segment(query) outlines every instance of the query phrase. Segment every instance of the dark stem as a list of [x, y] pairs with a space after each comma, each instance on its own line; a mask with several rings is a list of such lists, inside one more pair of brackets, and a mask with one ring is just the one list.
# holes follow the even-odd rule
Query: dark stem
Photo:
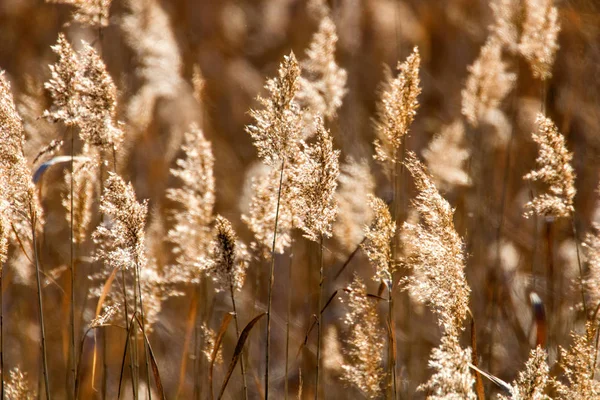
[[30, 201], [29, 207], [30, 209], [31, 221], [32, 245], [33, 245], [37, 287], [38, 302], [40, 325], [41, 343], [43, 370], [44, 380], [45, 386], [46, 400], [51, 400], [50, 390], [47, 361], [47, 352], [46, 345], [45, 328], [43, 312], [43, 304], [40, 274], [40, 268], [39, 261], [35, 228], [37, 219], [33, 206]]
[[6, 399], [5, 398], [4, 385], [4, 342], [3, 319], [3, 282], [4, 262], [0, 266], [0, 381], [1, 379], [0, 387], [0, 396], [2, 400]]
[[[232, 283], [230, 283], [230, 295], [232, 303], [233, 312], [233, 316], [235, 324], [236, 332], [236, 338], [239, 339], [240, 335], [238, 319], [237, 311], [234, 294], [234, 288]], [[245, 368], [244, 358], [243, 353], [240, 357], [240, 370], [242, 375], [243, 381], [244, 399], [248, 399], [247, 381], [246, 377]]]
[[286, 339], [285, 362], [285, 375], [284, 392], [284, 396], [285, 400], [289, 399], [288, 398], [288, 394], [289, 384], [288, 380], [289, 372], [289, 351], [290, 329], [290, 323], [292, 300], [292, 292], [293, 288], [292, 279], [293, 249], [293, 241], [291, 247], [292, 249], [289, 257], [288, 280], [288, 300], [287, 304], [286, 325]]
[[280, 173], [280, 178], [278, 192], [273, 239], [271, 255], [271, 263], [269, 279], [268, 294], [267, 324], [267, 333], [266, 356], [265, 381], [265, 400], [268, 400], [269, 394], [269, 359], [271, 336], [270, 334], [271, 326], [272, 291], [273, 287], [274, 276], [275, 256], [275, 251], [277, 232], [278, 221], [283, 179], [285, 166], [285, 159], [282, 162]]
[[[136, 259], [136, 264], [135, 268], [138, 291], [139, 295], [140, 307], [141, 325], [144, 338], [146, 338], [145, 323], [145, 317], [143, 303], [143, 298], [141, 289], [140, 274], [140, 266], [138, 261]], [[145, 353], [146, 373], [147, 389], [148, 399], [152, 400], [151, 391], [150, 386], [151, 386], [148, 347], [146, 341], [147, 340], [143, 340], [144, 351]]]
[[70, 171], [71, 175], [70, 184], [70, 262], [69, 266], [70, 274], [70, 298], [71, 302], [70, 307], [70, 323], [71, 367], [71, 371], [74, 395], [73, 398], [76, 397], [75, 389], [76, 363], [77, 356], [75, 344], [76, 340], [75, 335], [75, 282], [74, 259], [75, 246], [74, 245], [74, 178], [74, 130], [71, 128], [71, 144]]
[[319, 260], [319, 280], [318, 303], [318, 320], [317, 327], [318, 331], [317, 346], [317, 355], [316, 378], [316, 382], [315, 399], [319, 399], [320, 368], [321, 352], [322, 330], [322, 298], [324, 278], [323, 269], [323, 234], [320, 235]]

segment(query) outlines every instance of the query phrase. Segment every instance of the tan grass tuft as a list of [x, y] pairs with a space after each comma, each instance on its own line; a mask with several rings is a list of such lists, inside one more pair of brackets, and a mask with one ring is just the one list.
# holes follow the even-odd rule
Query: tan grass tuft
[[573, 201], [576, 192], [575, 187], [575, 176], [573, 168], [570, 164], [573, 156], [567, 149], [564, 136], [558, 130], [555, 124], [540, 113], [536, 120], [538, 131], [532, 133], [534, 141], [539, 144], [540, 148], [536, 162], [539, 168], [525, 175], [523, 179], [534, 181], [540, 181], [549, 186], [549, 192], [538, 195], [525, 205], [526, 210], [525, 217], [535, 214], [542, 216], [551, 217], [569, 217], [574, 210]]

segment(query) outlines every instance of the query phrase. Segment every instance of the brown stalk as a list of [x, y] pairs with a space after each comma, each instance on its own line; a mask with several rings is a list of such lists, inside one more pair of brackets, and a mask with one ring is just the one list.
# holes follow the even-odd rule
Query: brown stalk
[[32, 245], [33, 245], [37, 287], [38, 305], [39, 311], [40, 327], [41, 341], [42, 359], [46, 398], [46, 400], [51, 400], [50, 390], [47, 361], [47, 354], [43, 308], [43, 303], [41, 287], [39, 257], [37, 248], [36, 231], [35, 233], [36, 219], [35, 211], [30, 201], [29, 208], [31, 219]]
[[[230, 282], [230, 295], [232, 303], [233, 311], [233, 316], [235, 325], [236, 333], [236, 337], [240, 337], [239, 325], [238, 320], [237, 310], [235, 300], [233, 282]], [[243, 380], [244, 399], [248, 399], [247, 381], [246, 376], [243, 355], [240, 360], [240, 369]], [[242, 345], [242, 352], [243, 350], [243, 343]]]
[[267, 333], [266, 356], [265, 383], [265, 400], [268, 400], [269, 394], [269, 363], [270, 351], [271, 333], [270, 335], [271, 321], [272, 293], [274, 277], [275, 255], [275, 251], [280, 204], [282, 187], [285, 165], [285, 158], [282, 162], [280, 173], [280, 177], [276, 210], [274, 231], [273, 238], [271, 256], [271, 262], [269, 278], [268, 295], [267, 324]]
[[318, 331], [317, 338], [317, 357], [316, 376], [316, 380], [315, 399], [319, 399], [320, 367], [321, 352], [322, 330], [322, 299], [324, 278], [323, 269], [323, 233], [320, 236], [320, 250], [319, 255], [320, 259], [319, 264], [319, 281], [318, 302], [318, 306], [317, 327]]

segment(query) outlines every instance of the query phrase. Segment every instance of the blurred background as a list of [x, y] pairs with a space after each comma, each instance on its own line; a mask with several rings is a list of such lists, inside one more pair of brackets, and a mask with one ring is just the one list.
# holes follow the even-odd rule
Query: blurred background
[[[0, 69], [5, 70], [26, 128], [26, 154], [31, 161], [51, 140], [64, 137], [66, 128], [39, 118], [51, 102], [43, 87], [57, 58], [51, 49], [61, 31], [77, 49], [83, 39], [98, 49], [119, 91], [118, 119], [124, 122], [125, 143], [118, 155], [118, 172], [133, 183], [138, 199], [149, 199], [149, 225], [174, 207], [165, 197], [166, 189], [176, 184], [168, 170], [175, 165], [184, 133], [195, 121], [212, 144], [215, 157], [216, 212], [231, 220], [240, 238], [248, 244], [253, 238], [240, 216], [249, 209], [249, 175], [258, 168], [257, 154], [244, 127], [252, 122], [248, 110], [259, 107], [256, 100], [268, 77], [274, 77], [280, 62], [291, 50], [301, 59], [319, 23], [302, 0], [112, 0], [108, 27], [98, 30], [71, 22], [72, 6], [33, 0], [0, 0]], [[600, 215], [598, 208], [600, 100], [600, 4], [593, 0], [556, 0], [561, 28], [553, 75], [545, 87], [533, 77], [527, 63], [507, 54], [508, 68], [518, 76], [516, 86], [500, 106], [502, 115], [473, 128], [467, 125], [465, 139], [470, 155], [465, 166], [471, 184], [442, 188], [443, 195], [456, 209], [455, 224], [466, 245], [468, 281], [472, 290], [470, 306], [474, 316], [480, 367], [509, 382], [522, 368], [535, 341], [530, 292], [538, 293], [547, 308], [549, 366], [556, 364], [558, 346], [569, 346], [572, 329], [581, 329], [584, 315], [579, 307], [577, 247]], [[493, 17], [489, 1], [463, 0], [335, 0], [328, 2], [339, 38], [336, 53], [337, 63], [348, 72], [347, 91], [337, 117], [329, 125], [342, 160], [366, 161], [375, 180], [375, 187], [353, 187], [357, 206], [340, 214], [361, 224], [368, 223], [365, 193], [371, 190], [389, 202], [393, 188], [380, 165], [373, 160], [374, 121], [379, 90], [387, 69], [392, 70], [418, 46], [422, 57], [420, 106], [405, 147], [421, 156], [436, 133], [461, 119], [461, 95], [469, 70], [486, 40]], [[275, 398], [283, 398], [287, 296], [291, 294], [290, 393], [295, 397], [302, 379], [304, 399], [313, 396], [316, 336], [313, 331], [307, 346], [299, 350], [317, 307], [318, 247], [295, 234], [293, 274], [289, 277], [287, 255], [276, 259], [271, 385]], [[228, 294], [215, 294], [208, 283], [195, 309], [190, 304], [195, 288], [179, 284], [180, 296], [168, 298], [163, 305], [150, 337], [168, 398], [207, 398], [206, 364], [192, 347], [201, 345], [196, 328], [186, 348], [193, 313], [215, 331], [230, 307]], [[48, 170], [41, 190], [46, 218], [40, 255], [47, 278], [44, 293], [53, 398], [67, 398], [68, 298], [69, 227], [61, 201], [64, 167]], [[521, 178], [534, 167], [538, 147], [530, 138], [542, 103], [567, 140], [576, 174], [575, 234], [570, 221], [556, 220], [548, 234], [548, 222], [538, 218], [523, 218], [523, 206], [538, 189]], [[20, 366], [34, 388], [40, 380], [39, 337], [33, 267], [14, 254], [3, 278], [6, 367]], [[431, 349], [439, 344], [440, 332], [432, 313], [399, 289], [396, 293], [398, 365], [401, 398], [423, 398], [416, 389], [432, 373], [427, 364]], [[116, 398], [124, 335], [108, 330], [98, 337], [89, 336], [83, 349], [81, 398]], [[371, 293], [377, 293], [378, 285], [370, 279], [374, 271], [359, 250], [338, 277], [338, 273], [362, 239], [359, 235], [337, 235], [326, 241], [326, 296], [347, 285], [355, 272], [365, 279]], [[343, 338], [349, 328], [342, 321], [347, 308], [337, 297], [324, 314], [325, 332], [335, 328], [325, 349], [324, 398], [361, 398], [361, 393], [340, 380], [341, 365], [335, 337]], [[268, 261], [254, 261], [249, 268], [245, 287], [237, 298], [241, 326], [266, 309]], [[79, 339], [94, 315], [97, 299], [88, 295], [89, 276], [100, 266], [91, 259], [93, 244], [89, 240], [78, 251], [76, 288]], [[247, 360], [250, 398], [261, 397], [265, 321], [261, 321], [249, 339]], [[94, 342], [109, 343], [104, 354], [109, 373], [91, 383]], [[408, 219], [414, 189], [408, 173], [402, 173], [400, 220]], [[224, 364], [215, 367], [215, 382], [221, 382], [236, 343], [231, 327], [223, 345]], [[241, 378], [235, 369], [225, 397], [241, 398]], [[152, 241], [164, 266], [172, 262], [169, 244]], [[548, 263], [555, 265], [553, 275], [548, 275]], [[464, 345], [471, 345], [466, 329]], [[485, 383], [491, 395], [496, 389]], [[61, 152], [71, 154], [67, 144]]]

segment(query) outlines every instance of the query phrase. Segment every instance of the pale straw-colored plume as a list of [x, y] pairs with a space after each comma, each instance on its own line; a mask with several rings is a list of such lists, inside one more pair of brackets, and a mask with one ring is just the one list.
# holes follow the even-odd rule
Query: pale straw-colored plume
[[30, 384], [27, 374], [21, 371], [19, 367], [15, 367], [9, 371], [9, 375], [4, 387], [6, 399], [14, 400], [33, 400], [37, 398], [33, 385]]
[[584, 256], [587, 262], [588, 270], [584, 283], [585, 291], [587, 297], [586, 301], [589, 305], [589, 309], [594, 310], [600, 305], [600, 225], [597, 223], [593, 223], [592, 228], [592, 232], [586, 234], [585, 240], [582, 244]]
[[405, 164], [413, 177], [418, 194], [412, 203], [420, 218], [420, 223], [405, 222], [403, 226], [403, 235], [408, 246], [405, 262], [415, 272], [418, 279], [409, 276], [405, 281], [407, 288], [415, 299], [425, 303], [429, 303], [439, 319], [439, 324], [448, 333], [459, 331], [467, 314], [470, 291], [464, 272], [465, 262], [463, 251], [464, 244], [462, 239], [455, 230], [453, 220], [454, 211], [446, 200], [440, 195], [432, 179], [413, 153], [409, 153]]
[[560, 30], [560, 26], [558, 20], [558, 10], [553, 4], [553, 0], [525, 0], [525, 15], [520, 42], [518, 46], [519, 50], [522, 55], [528, 62], [532, 70], [534, 77], [544, 80], [549, 79], [552, 75], [551, 69], [554, 63], [555, 56], [558, 49], [557, 37]]
[[382, 366], [384, 358], [385, 332], [380, 326], [376, 308], [376, 303], [368, 298], [366, 286], [361, 279], [355, 276], [351, 284], [346, 290], [348, 294], [348, 311], [345, 316], [344, 321], [347, 327], [348, 334], [344, 340], [343, 352], [346, 357], [346, 361], [343, 365], [342, 379], [358, 388], [367, 398], [374, 399], [380, 398], [383, 394], [384, 383], [386, 376]]
[[56, 45], [51, 47], [58, 56], [58, 62], [50, 66], [51, 78], [45, 85], [52, 98], [52, 108], [44, 112], [45, 117], [54, 121], [61, 121], [68, 126], [77, 126], [80, 130], [81, 139], [88, 145], [111, 149], [116, 149], [123, 140], [123, 133], [116, 119], [117, 96], [115, 85], [107, 71], [104, 63], [93, 47], [83, 41], [83, 48], [78, 54], [75, 51], [61, 32]]
[[300, 74], [300, 68], [294, 54], [290, 52], [290, 56], [285, 56], [279, 68], [278, 76], [267, 81], [265, 87], [269, 94], [268, 98], [258, 97], [258, 101], [264, 107], [259, 110], [251, 110], [250, 115], [255, 120], [254, 124], [246, 127], [246, 131], [251, 135], [259, 156], [266, 164], [271, 165], [276, 163], [285, 162], [294, 157], [298, 149], [297, 144], [302, 128], [302, 115], [299, 105], [294, 101], [299, 89], [298, 81]]
[[0, 71], [0, 173], [5, 181], [3, 199], [8, 202], [2, 215], [3, 225], [11, 227], [11, 238], [22, 243], [29, 243], [32, 238], [32, 222], [35, 230], [40, 229], [43, 223], [43, 215], [41, 206], [38, 201], [37, 192], [33, 184], [31, 170], [25, 157], [23, 148], [25, 139], [21, 118], [17, 112], [10, 89], [10, 85], [3, 71]]
[[[73, 219], [73, 239], [75, 243], [84, 243], [88, 235], [92, 216], [92, 209], [94, 197], [94, 190], [98, 180], [98, 169], [99, 161], [96, 156], [89, 154], [89, 151], [83, 151], [94, 158], [85, 160], [77, 159], [73, 165], [73, 171], [72, 175], [69, 169], [65, 170], [65, 183], [67, 188], [62, 197], [62, 204], [66, 211], [66, 219], [71, 227], [71, 202], [73, 205], [72, 213]], [[73, 196], [72, 201], [70, 188], [73, 184]]]
[[412, 151], [407, 157], [405, 164], [412, 175], [417, 189], [419, 193], [412, 203], [420, 219], [418, 223], [404, 222], [402, 236], [406, 244], [404, 263], [413, 270], [413, 274], [402, 281], [411, 294], [418, 302], [428, 303], [438, 318], [438, 325], [444, 330], [440, 346], [434, 349], [428, 364], [435, 370], [432, 376], [420, 389], [429, 391], [431, 399], [475, 399], [473, 388], [474, 379], [469, 369], [471, 358], [471, 350], [460, 347], [459, 339], [468, 310], [470, 290], [464, 273], [465, 263], [463, 251], [464, 243], [454, 228], [453, 217], [454, 211], [446, 200], [441, 196], [431, 178]]
[[[542, 347], [538, 346], [531, 350], [528, 361], [526, 362], [525, 369], [519, 373], [518, 378], [511, 384], [511, 399], [516, 400], [550, 400], [550, 397], [544, 394], [545, 389], [549, 382], [549, 368], [547, 362], [547, 353]], [[510, 399], [500, 394], [499, 399]]]
[[298, 214], [301, 222], [300, 227], [304, 232], [305, 237], [313, 241], [318, 241], [323, 237], [330, 237], [338, 209], [335, 199], [335, 194], [339, 172], [339, 150], [333, 150], [333, 140], [329, 132], [323, 124], [323, 119], [319, 117], [316, 123], [317, 128], [314, 140], [312, 144], [301, 143], [301, 150], [292, 168], [291, 175], [292, 205], [294, 212]]
[[465, 130], [462, 121], [458, 120], [451, 124], [443, 127], [440, 133], [435, 136], [430, 142], [428, 146], [423, 152], [423, 156], [426, 161], [428, 169], [432, 176], [437, 187], [441, 190], [451, 190], [454, 188], [468, 186], [472, 183], [468, 173], [465, 169], [465, 164], [470, 156], [470, 151], [465, 142]]
[[358, 245], [364, 238], [364, 226], [370, 223], [373, 217], [373, 211], [369, 204], [369, 196], [374, 194], [376, 185], [367, 160], [357, 161], [350, 157], [340, 166], [339, 185], [335, 195], [339, 210], [337, 217], [333, 226], [333, 236], [340, 244], [342, 249], [345, 253], [349, 253], [355, 250]]
[[523, 0], [492, 0], [490, 6], [494, 16], [494, 22], [490, 28], [491, 31], [499, 42], [500, 41], [503, 46], [515, 54], [518, 50], [518, 45], [520, 36], [519, 29], [523, 11]]
[[76, 124], [80, 115], [80, 94], [77, 87], [81, 70], [81, 63], [77, 54], [68, 41], [63, 33], [59, 33], [57, 44], [51, 47], [58, 57], [58, 61], [54, 64], [49, 66], [51, 73], [51, 78], [44, 85], [50, 94], [52, 101], [52, 109], [44, 111], [44, 117], [54, 121], [60, 121], [69, 126], [77, 125]]
[[475, 380], [470, 370], [469, 365], [471, 361], [471, 348], [464, 349], [460, 346], [457, 335], [453, 334], [446, 334], [442, 337], [440, 346], [434, 349], [428, 364], [434, 371], [428, 382], [420, 386], [419, 389], [428, 392], [427, 398], [431, 400], [464, 400], [462, 399], [474, 400], [477, 398], [473, 388]]
[[499, 108], [504, 99], [514, 86], [516, 81], [516, 74], [507, 71], [507, 64], [502, 61], [502, 50], [501, 43], [495, 36], [491, 35], [483, 46], [477, 59], [468, 68], [469, 75], [462, 91], [462, 113], [471, 126], [477, 127], [490, 111]]
[[10, 212], [10, 204], [8, 194], [6, 178], [3, 173], [3, 170], [0, 169], [0, 265], [3, 265], [7, 261], [10, 230], [11, 230], [10, 223], [8, 216]]
[[346, 91], [347, 72], [335, 62], [335, 52], [338, 39], [335, 25], [328, 13], [320, 21], [318, 31], [314, 34], [306, 54], [307, 58], [300, 62], [304, 74], [298, 80], [299, 88], [297, 101], [306, 110], [304, 116], [304, 124], [308, 128], [306, 134], [313, 134], [315, 130], [314, 120], [316, 116], [321, 115], [328, 120], [334, 119], [341, 104]]
[[527, 61], [531, 68], [534, 77], [544, 80], [549, 79], [552, 74], [551, 70], [558, 47], [557, 39], [560, 31], [560, 26], [558, 20], [558, 10], [553, 4], [554, 0], [495, 0], [491, 5], [494, 15], [495, 21], [491, 28], [495, 38], [501, 42], [503, 46], [513, 53], [519, 54]]
[[[213, 354], [216, 341], [216, 332], [212, 329], [204, 322], [200, 327], [200, 331], [203, 341], [202, 352], [208, 363], [212, 360], [212, 354]], [[221, 346], [217, 352], [215, 360], [215, 364], [222, 364], [223, 360], [222, 348]]]
[[180, 96], [185, 86], [181, 74], [183, 62], [178, 43], [172, 28], [169, 15], [163, 8], [160, 1], [154, 0], [128, 0], [123, 2], [126, 11], [120, 19], [118, 25], [126, 43], [132, 50], [137, 64], [135, 74], [141, 85], [126, 106], [126, 119], [136, 128], [142, 130], [151, 122], [157, 100], [161, 98], [170, 99]]
[[147, 214], [147, 201], [140, 203], [136, 200], [136, 196], [131, 183], [127, 183], [117, 174], [109, 172], [109, 176], [105, 183], [100, 205], [100, 211], [108, 218], [102, 225], [98, 226], [93, 234], [93, 238], [97, 245], [96, 259], [104, 262], [106, 269], [110, 271], [114, 269], [127, 270], [134, 268], [143, 269], [146, 263], [145, 236], [145, 226]]
[[249, 262], [249, 256], [246, 247], [237, 237], [229, 221], [221, 216], [217, 216], [215, 220], [215, 227], [214, 238], [211, 244], [209, 255], [205, 268], [216, 284], [214, 290], [221, 291], [230, 291], [232, 292], [241, 290], [245, 280], [246, 272]]
[[209, 244], [212, 237], [212, 230], [211, 226], [214, 217], [213, 213], [215, 201], [214, 157], [211, 144], [204, 136], [202, 131], [196, 126], [192, 125], [189, 131], [185, 133], [182, 148], [185, 157], [176, 160], [176, 167], [171, 169], [171, 173], [182, 184], [178, 187], [167, 189], [167, 198], [176, 203], [179, 207], [171, 216], [174, 223], [167, 236], [174, 245], [173, 251], [177, 258], [177, 265], [178, 275], [186, 282], [197, 282], [200, 276], [197, 270], [204, 266], [209, 248]]
[[525, 175], [523, 179], [533, 181], [540, 181], [548, 186], [548, 192], [537, 195], [525, 205], [526, 211], [525, 216], [530, 216], [534, 213], [541, 216], [550, 217], [569, 217], [574, 210], [573, 201], [576, 193], [575, 186], [575, 174], [571, 163], [573, 155], [567, 149], [564, 136], [558, 130], [553, 121], [543, 115], [539, 114], [536, 120], [538, 131], [532, 133], [533, 139], [540, 147], [536, 161], [538, 168]]
[[558, 395], [557, 398], [566, 400], [573, 399], [591, 399], [600, 397], [600, 382], [593, 378], [597, 371], [597, 321], [593, 322], [587, 322], [584, 333], [572, 333], [573, 342], [568, 350], [563, 348], [560, 349], [561, 355], [561, 359], [560, 363], [567, 381], [568, 385], [556, 379], [552, 379]]
[[396, 231], [396, 225], [391, 216], [387, 204], [381, 199], [374, 196], [370, 196], [369, 201], [369, 205], [372, 210], [374, 217], [370, 225], [365, 226], [365, 240], [362, 245], [362, 247], [375, 271], [374, 280], [385, 282], [389, 289], [391, 287], [393, 274], [396, 268], [392, 253], [392, 244]]
[[[280, 171], [265, 165], [265, 168], [258, 171], [256, 175], [250, 177], [252, 194], [247, 214], [242, 215], [242, 219], [253, 234], [254, 240], [251, 244], [251, 248], [256, 251], [266, 260], [270, 257], [272, 248], [280, 178]], [[284, 179], [281, 186], [281, 194], [275, 245], [275, 253], [282, 254], [291, 244], [291, 231], [294, 224], [294, 217], [290, 203], [290, 194], [289, 179]]]
[[398, 65], [399, 74], [394, 79], [390, 76], [383, 89], [378, 105], [378, 116], [376, 124], [377, 139], [374, 143], [376, 153], [374, 158], [382, 162], [395, 163], [398, 149], [407, 134], [416, 114], [418, 106], [417, 98], [421, 91], [419, 78], [420, 56], [416, 46], [405, 62]]
[[100, 28], [108, 26], [109, 22], [109, 12], [112, 0], [46, 0], [47, 2], [52, 3], [65, 4], [73, 6], [75, 9], [72, 14], [73, 21], [80, 23], [80, 24], [95, 28]]

